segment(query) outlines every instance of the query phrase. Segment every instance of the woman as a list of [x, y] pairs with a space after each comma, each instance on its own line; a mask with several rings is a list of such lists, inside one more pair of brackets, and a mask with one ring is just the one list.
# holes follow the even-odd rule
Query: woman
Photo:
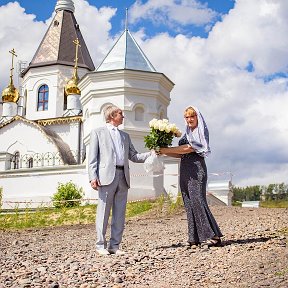
[[188, 225], [188, 243], [191, 245], [206, 244], [209, 246], [217, 246], [221, 245], [221, 240], [222, 234], [208, 206], [206, 198], [207, 170], [204, 158], [210, 154], [209, 141], [209, 132], [203, 117], [196, 107], [188, 106], [184, 112], [184, 118], [186, 122], [186, 132], [179, 141], [179, 146], [175, 147], [161, 148], [159, 153], [174, 157], [181, 158], [180, 171], [180, 187], [187, 215]]

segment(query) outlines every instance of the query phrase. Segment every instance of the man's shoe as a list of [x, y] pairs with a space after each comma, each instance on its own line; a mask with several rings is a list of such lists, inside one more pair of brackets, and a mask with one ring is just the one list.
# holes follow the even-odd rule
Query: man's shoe
[[96, 252], [100, 255], [110, 255], [110, 253], [105, 249], [96, 249]]
[[119, 255], [123, 255], [127, 253], [126, 252], [122, 250], [118, 249], [108, 249], [108, 252], [111, 254]]

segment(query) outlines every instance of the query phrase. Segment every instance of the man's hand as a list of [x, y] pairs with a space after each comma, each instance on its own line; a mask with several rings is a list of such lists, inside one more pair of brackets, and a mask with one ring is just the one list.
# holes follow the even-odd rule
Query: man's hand
[[95, 190], [98, 190], [99, 186], [101, 186], [101, 184], [99, 180], [95, 179], [93, 180], [91, 180], [90, 183], [91, 187]]

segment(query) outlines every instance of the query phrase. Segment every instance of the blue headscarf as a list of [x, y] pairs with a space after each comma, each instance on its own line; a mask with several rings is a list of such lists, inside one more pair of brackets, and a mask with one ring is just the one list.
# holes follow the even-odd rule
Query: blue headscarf
[[198, 124], [196, 128], [192, 131], [186, 123], [186, 136], [188, 141], [191, 146], [195, 151], [195, 152], [203, 157], [208, 157], [208, 156], [211, 152], [209, 145], [209, 133], [208, 128], [204, 119], [202, 115], [196, 107], [190, 106], [186, 108], [186, 109], [190, 107], [196, 112], [198, 120]]

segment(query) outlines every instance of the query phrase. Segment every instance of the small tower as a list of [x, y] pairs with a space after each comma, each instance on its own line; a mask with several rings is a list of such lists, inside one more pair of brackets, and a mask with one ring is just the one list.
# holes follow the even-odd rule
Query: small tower
[[[70, 89], [65, 89], [68, 81], [71, 77], [71, 72], [75, 64], [75, 45], [73, 43], [77, 38], [79, 43], [77, 47], [77, 74], [81, 79], [87, 72], [95, 70], [94, 65], [74, 14], [74, 5], [73, 0], [58, 0], [55, 7], [55, 15], [34, 56], [28, 67], [23, 71], [22, 76], [23, 80], [22, 84], [23, 90], [26, 96], [25, 105], [25, 118], [30, 120], [49, 119], [53, 119], [65, 116], [70, 116], [73, 114], [66, 114], [68, 109], [67, 104], [70, 105], [79, 95], [73, 101], [73, 97], [68, 97], [64, 90], [69, 91], [69, 95], [75, 93]], [[73, 104], [73, 109], [82, 110], [79, 106]], [[77, 76], [72, 82], [72, 87], [74, 86]], [[72, 111], [78, 115], [81, 111]], [[69, 103], [65, 102], [70, 98]]]
[[8, 120], [13, 117], [17, 115], [17, 103], [19, 99], [19, 93], [17, 89], [15, 87], [13, 83], [13, 79], [14, 61], [14, 57], [17, 57], [14, 47], [9, 53], [11, 53], [12, 57], [12, 63], [10, 71], [10, 82], [8, 86], [3, 90], [2, 94], [3, 108], [2, 117], [0, 121], [3, 122], [4, 119]]
[[[106, 125], [103, 116], [103, 111], [108, 104], [114, 104], [123, 110], [125, 116], [124, 121], [120, 128], [129, 133], [132, 142], [137, 151], [142, 152], [147, 151], [144, 146], [144, 138], [149, 132], [149, 122], [154, 118], [167, 118], [167, 108], [170, 102], [170, 92], [175, 84], [161, 72], [157, 72], [138, 44], [129, 31], [126, 24], [125, 30], [111, 49], [98, 67], [95, 72], [90, 72], [85, 75], [78, 84], [81, 91], [81, 102], [83, 109], [83, 138], [87, 151], [89, 151], [90, 141], [90, 133], [91, 129]], [[146, 176], [142, 163], [129, 163], [131, 175], [131, 184], [129, 200], [135, 200], [143, 198], [151, 198], [159, 195], [164, 192], [163, 177], [155, 178]], [[171, 162], [170, 166], [175, 165], [168, 170], [177, 175], [179, 165]], [[178, 183], [175, 179], [164, 182], [173, 184]], [[171, 185], [165, 190], [171, 192]], [[178, 190], [177, 184], [173, 189]], [[138, 177], [134, 175], [143, 175]]]
[[173, 88], [174, 84], [170, 79], [161, 72], [157, 72], [136, 41], [127, 28], [126, 28], [104, 59], [96, 69], [96, 71], [88, 73], [83, 77], [79, 83], [79, 87], [81, 90], [81, 103], [83, 108], [84, 126], [84, 140], [88, 146], [89, 142], [89, 134], [91, 129], [104, 124], [103, 114], [103, 110], [107, 104], [112, 103], [119, 107], [123, 110], [125, 117], [123, 124], [120, 128], [129, 133], [135, 147], [139, 151], [145, 151], [143, 137], [149, 133], [149, 122], [154, 118], [167, 118], [167, 108], [170, 102], [170, 92]]
[[80, 98], [81, 92], [78, 86], [79, 79], [77, 69], [78, 71], [78, 50], [81, 46], [79, 41], [77, 37], [77, 39], [73, 41], [76, 47], [75, 63], [72, 77], [67, 83], [65, 87], [65, 94], [67, 98], [67, 108], [63, 116], [75, 116], [81, 114], [82, 110], [82, 107], [80, 102]]

